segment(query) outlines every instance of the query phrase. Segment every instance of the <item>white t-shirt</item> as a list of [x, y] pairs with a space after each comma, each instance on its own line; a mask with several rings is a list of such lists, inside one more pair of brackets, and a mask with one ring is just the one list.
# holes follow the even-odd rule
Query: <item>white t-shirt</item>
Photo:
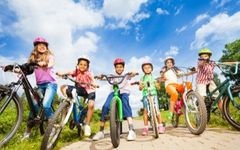
[[173, 70], [175, 69], [171, 69], [167, 70], [164, 74], [164, 76], [166, 79], [165, 83], [165, 87], [169, 84], [173, 83], [177, 83], [178, 82], [177, 79], [176, 71]]
[[[127, 75], [124, 80], [123, 80], [121, 84], [118, 85], [118, 86], [120, 90], [120, 94], [124, 93], [129, 94], [130, 94], [130, 89], [129, 91], [130, 85], [130, 83], [129, 82], [131, 78], [129, 75]], [[122, 75], [115, 74], [109, 75], [112, 76], [122, 76], [126, 74], [124, 73], [120, 74]], [[117, 83], [118, 82], [123, 79], [121, 78], [116, 78], [114, 79]], [[111, 88], [110, 86], [111, 89], [111, 92], [113, 92], [113, 87], [111, 84]]]

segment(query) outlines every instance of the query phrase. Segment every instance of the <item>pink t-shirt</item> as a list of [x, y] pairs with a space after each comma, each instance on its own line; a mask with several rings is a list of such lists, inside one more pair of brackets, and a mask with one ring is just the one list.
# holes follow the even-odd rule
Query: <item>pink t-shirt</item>
[[[70, 74], [74, 77], [76, 77], [76, 81], [79, 82], [94, 84], [95, 84], [94, 76], [92, 72], [88, 71], [83, 72], [83, 73], [79, 71], [81, 70], [77, 69], [75, 70]], [[95, 92], [95, 88], [92, 86], [84, 84], [80, 84], [80, 86], [86, 89], [87, 93]]]
[[197, 84], [208, 84], [213, 80], [214, 76], [214, 71], [213, 73], [215, 65], [214, 61], [210, 61], [210, 62], [204, 65], [200, 66], [198, 65], [197, 71], [197, 75], [196, 78]]
[[[38, 68], [34, 69], [36, 79], [36, 83], [38, 84], [49, 83], [55, 83], [56, 81], [55, 75], [53, 69], [53, 67], [48, 68], [36, 67]], [[53, 56], [48, 56], [50, 57], [48, 58], [53, 60]]]

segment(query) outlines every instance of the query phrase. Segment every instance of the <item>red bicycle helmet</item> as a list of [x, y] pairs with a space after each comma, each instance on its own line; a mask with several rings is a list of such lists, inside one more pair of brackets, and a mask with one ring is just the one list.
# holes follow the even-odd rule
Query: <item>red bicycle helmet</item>
[[116, 58], [114, 62], [114, 66], [116, 66], [118, 64], [122, 64], [124, 66], [125, 65], [125, 61], [121, 58]]
[[47, 47], [48, 45], [48, 43], [46, 39], [42, 37], [38, 37], [34, 39], [33, 44], [35, 46], [40, 43], [42, 43], [46, 45]]

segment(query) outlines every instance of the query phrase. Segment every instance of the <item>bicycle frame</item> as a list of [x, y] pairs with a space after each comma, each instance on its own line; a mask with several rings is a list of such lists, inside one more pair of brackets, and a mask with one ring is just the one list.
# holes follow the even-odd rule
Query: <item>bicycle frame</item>
[[[116, 100], [118, 109], [118, 113], [120, 121], [121, 123], [123, 120], [123, 114], [122, 105], [122, 101], [120, 97], [119, 96], [119, 88], [117, 84], [115, 84], [114, 86], [113, 84], [114, 95], [113, 99]], [[112, 101], [111, 104], [112, 106]]]
[[[231, 87], [235, 84], [231, 83], [232, 80], [227, 76], [225, 80], [212, 91], [207, 93], [207, 97], [211, 99], [212, 99], [213, 95], [218, 91], [221, 91], [218, 93], [220, 93], [216, 99], [214, 100], [212, 104], [213, 106], [216, 105], [221, 98], [221, 97], [226, 95], [227, 93], [230, 98], [234, 106], [236, 106], [236, 105], [233, 98], [231, 91]], [[235, 70], [233, 73], [227, 73], [222, 70], [221, 70], [222, 69], [218, 66], [222, 72], [225, 74], [230, 74], [234, 75], [237, 74], [238, 67], [238, 63], [236, 63]], [[221, 64], [220, 62], [219, 64]]]
[[0, 113], [2, 113], [9, 103], [11, 99], [13, 94], [17, 94], [18, 89], [22, 86], [23, 86], [24, 91], [26, 95], [27, 100], [31, 111], [33, 114], [34, 118], [37, 117], [38, 113], [35, 111], [33, 101], [31, 94], [32, 94], [37, 101], [39, 106], [41, 107], [40, 98], [37, 92], [35, 92], [28, 80], [24, 73], [21, 70], [21, 75], [18, 80], [17, 82], [12, 82], [8, 85], [6, 86], [8, 86], [11, 93], [11, 96], [9, 96], [5, 103], [3, 105], [0, 110]]

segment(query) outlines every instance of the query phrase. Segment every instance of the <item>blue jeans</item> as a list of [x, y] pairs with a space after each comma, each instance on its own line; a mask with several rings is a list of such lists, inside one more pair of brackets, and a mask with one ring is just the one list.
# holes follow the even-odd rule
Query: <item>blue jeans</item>
[[[121, 96], [120, 97], [122, 101], [123, 109], [123, 116], [126, 117], [132, 117], [132, 112], [129, 102], [129, 94], [123, 93], [119, 95]], [[106, 101], [105, 102], [102, 108], [102, 112], [100, 120], [104, 122], [106, 119], [106, 117], [110, 110], [111, 101], [112, 101], [114, 94], [113, 92], [109, 94]]]
[[42, 102], [45, 115], [46, 119], [48, 119], [52, 117], [53, 113], [53, 111], [51, 107], [52, 103], [53, 103], [54, 97], [57, 91], [57, 84], [55, 83], [42, 83], [44, 84], [39, 84], [38, 87], [41, 91], [43, 93], [44, 97]]

